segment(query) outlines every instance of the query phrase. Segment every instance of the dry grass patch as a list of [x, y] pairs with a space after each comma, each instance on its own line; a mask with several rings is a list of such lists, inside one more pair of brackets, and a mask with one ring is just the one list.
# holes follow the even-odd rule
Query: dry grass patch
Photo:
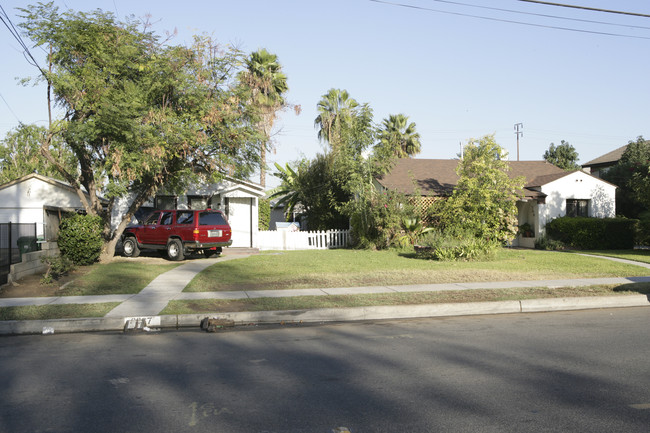
[[103, 317], [120, 303], [99, 303], [95, 304], [71, 304], [32, 306], [0, 307], [0, 321], [17, 320], [39, 320], [62, 319], [76, 318], [97, 317]]
[[584, 287], [497, 289], [488, 289], [428, 292], [389, 293], [381, 294], [308, 296], [273, 298], [262, 298], [235, 300], [172, 301], [161, 314], [185, 314], [221, 312], [299, 310], [321, 308], [336, 308], [393, 305], [409, 305], [447, 303], [486, 302], [512, 300], [623, 295], [638, 294], [650, 294], [650, 283], [636, 283], [623, 285], [603, 285]]

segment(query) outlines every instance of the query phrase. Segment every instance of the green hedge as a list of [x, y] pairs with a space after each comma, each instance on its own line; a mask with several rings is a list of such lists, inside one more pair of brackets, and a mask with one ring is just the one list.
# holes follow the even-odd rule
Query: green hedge
[[261, 198], [258, 202], [258, 229], [263, 231], [266, 230], [270, 230], [270, 221], [271, 211], [270, 200]]
[[650, 218], [643, 218], [639, 220], [636, 243], [640, 245], [650, 246]]
[[638, 220], [621, 218], [598, 218], [576, 217], [561, 217], [553, 220], [546, 225], [546, 234], [550, 239], [559, 241], [572, 248], [593, 250], [604, 249], [633, 249], [635, 242], [635, 233]]
[[94, 263], [100, 255], [103, 244], [102, 236], [103, 222], [100, 216], [80, 215], [76, 215], [62, 219], [60, 226], [57, 243], [62, 255], [70, 260], [76, 265], [88, 265]]

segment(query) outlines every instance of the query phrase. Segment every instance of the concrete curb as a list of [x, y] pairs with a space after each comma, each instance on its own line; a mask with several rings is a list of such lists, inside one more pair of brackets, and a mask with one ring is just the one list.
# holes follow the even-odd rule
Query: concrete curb
[[235, 325], [297, 323], [316, 323], [354, 321], [480, 315], [545, 312], [628, 307], [650, 307], [649, 297], [644, 295], [557, 298], [488, 302], [363, 307], [249, 312], [214, 313], [116, 318], [111, 317], [25, 321], [0, 321], [0, 335], [11, 335], [116, 331], [194, 328], [200, 328], [201, 320], [207, 317], [232, 320]]

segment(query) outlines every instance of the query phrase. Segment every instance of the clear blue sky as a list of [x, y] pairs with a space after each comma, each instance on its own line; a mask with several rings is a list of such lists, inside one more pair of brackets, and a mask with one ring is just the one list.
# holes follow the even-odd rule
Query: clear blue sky
[[[302, 114], [284, 113], [277, 123], [276, 153], [270, 156], [270, 164], [288, 162], [323, 151], [313, 126], [318, 99], [331, 88], [345, 89], [360, 103], [370, 103], [377, 124], [390, 114], [405, 113], [416, 123], [423, 146], [418, 158], [455, 158], [460, 142], [494, 132], [498, 143], [509, 151], [511, 160], [517, 157], [514, 123], [523, 123], [523, 136], [520, 140], [520, 160], [539, 160], [552, 142], [568, 141], [578, 150], [581, 164], [623, 145], [641, 135], [650, 138], [650, 18], [628, 16], [531, 4], [515, 0], [460, 0], [447, 2], [432, 0], [395, 0], [412, 8], [363, 0], [303, 1], [276, 0], [196, 1], [56, 0], [61, 9], [88, 10], [98, 8], [116, 13], [119, 17], [151, 15], [157, 31], [179, 30], [174, 43], [180, 44], [190, 40], [192, 34], [207, 32], [224, 44], [232, 43], [249, 52], [263, 47], [278, 55], [290, 84], [289, 101], [302, 106]], [[20, 122], [46, 125], [47, 113], [44, 87], [31, 88], [18, 85], [15, 78], [36, 74], [5, 27], [0, 29], [0, 93], [6, 101], [0, 99], [0, 137]], [[556, 0], [569, 4], [650, 14], [650, 2], [639, 0]], [[15, 25], [20, 21], [14, 8], [31, 2], [0, 0]], [[572, 18], [568, 20], [486, 9], [482, 7], [497, 8]], [[575, 19], [608, 22], [619, 26], [582, 22]], [[611, 33], [636, 37], [619, 37], [587, 32]], [[272, 186], [278, 183], [270, 176], [266, 183]], [[35, 56], [44, 60], [44, 52], [35, 51]], [[568, 31], [550, 27], [563, 27], [581, 31]], [[526, 22], [534, 26], [505, 21]]]

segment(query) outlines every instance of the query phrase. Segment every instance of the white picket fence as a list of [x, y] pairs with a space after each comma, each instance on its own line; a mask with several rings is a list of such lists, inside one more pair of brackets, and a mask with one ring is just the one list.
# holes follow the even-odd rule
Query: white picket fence
[[327, 249], [347, 247], [350, 242], [350, 230], [307, 231], [299, 231], [293, 232], [280, 230], [282, 231], [259, 231], [257, 234], [257, 247], [261, 250], [291, 250], [314, 249]]

